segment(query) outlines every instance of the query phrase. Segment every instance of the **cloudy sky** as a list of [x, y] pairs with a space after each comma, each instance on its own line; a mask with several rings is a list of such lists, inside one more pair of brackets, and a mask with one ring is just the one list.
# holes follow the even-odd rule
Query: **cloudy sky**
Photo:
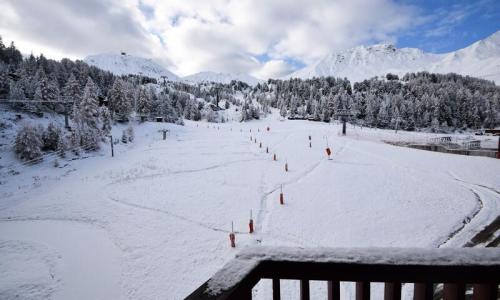
[[0, 34], [6, 44], [13, 40], [23, 53], [43, 53], [48, 57], [58, 59], [65, 57], [81, 59], [90, 54], [125, 51], [131, 54], [153, 58], [175, 73], [182, 76], [201, 71], [244, 72], [263, 78], [281, 76], [316, 60], [329, 52], [357, 46], [390, 41], [400, 47], [418, 47], [426, 51], [440, 53], [459, 49], [500, 29], [500, 0], [459, 1], [429, 0], [424, 1], [410, 0], [393, 1], [389, 0], [86, 0], [0, 0]]

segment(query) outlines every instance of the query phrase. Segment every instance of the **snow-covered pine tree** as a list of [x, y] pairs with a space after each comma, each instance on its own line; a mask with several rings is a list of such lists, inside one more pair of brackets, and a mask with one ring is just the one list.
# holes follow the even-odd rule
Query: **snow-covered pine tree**
[[130, 114], [132, 109], [129, 97], [129, 91], [126, 90], [126, 86], [123, 80], [118, 77], [114, 82], [112, 87], [109, 93], [110, 106], [112, 113], [112, 117], [120, 121], [128, 121]]
[[280, 114], [282, 117], [286, 117], [287, 116], [287, 112], [286, 105], [282, 105], [280, 109]]
[[11, 100], [25, 100], [26, 98], [26, 96], [23, 88], [21, 83], [18, 81], [11, 81], [10, 84], [9, 93], [8, 98]]
[[112, 122], [110, 113], [107, 107], [105, 106], [104, 106], [100, 108], [99, 116], [101, 125], [101, 132], [102, 136], [109, 136], [111, 132], [112, 126]]
[[67, 137], [67, 143], [68, 149], [72, 149], [71, 150], [74, 155], [78, 155], [80, 154], [81, 146], [81, 139], [78, 131], [77, 130], [73, 130]]
[[[9, 92], [8, 96], [9, 100], [25, 100], [26, 96], [21, 82], [17, 81], [11, 81], [10, 84]], [[11, 107], [15, 109], [20, 109], [26, 106], [22, 103], [11, 103]]]
[[97, 99], [98, 93], [98, 89], [93, 80], [89, 77], [85, 86], [83, 96], [77, 112], [75, 113], [76, 117], [77, 129], [79, 132], [82, 147], [87, 150], [95, 150], [99, 148], [99, 142], [101, 138], [101, 134], [99, 126], [98, 101]]
[[145, 88], [144, 87], [140, 87], [139, 94], [138, 98], [137, 111], [141, 116], [144, 116], [149, 117], [149, 116], [151, 112], [151, 103], [149, 98], [149, 94]]
[[195, 121], [199, 121], [201, 118], [201, 113], [198, 105], [198, 101], [194, 99], [188, 99], [186, 104], [185, 111], [185, 115], [186, 119]]
[[67, 152], [69, 148], [67, 138], [62, 134], [60, 134], [57, 143], [57, 151], [59, 155], [59, 156], [64, 158], [66, 155], [66, 150]]
[[[41, 101], [48, 101], [50, 92], [49, 86], [48, 79], [43, 69], [43, 68], [40, 67], [37, 72], [34, 79], [35, 81], [35, 87], [34, 100]], [[33, 107], [39, 108], [42, 106], [39, 104], [34, 104]]]
[[42, 153], [41, 149], [43, 145], [41, 135], [38, 131], [37, 128], [30, 124], [25, 124], [18, 132], [15, 139], [14, 146], [14, 151], [18, 157], [22, 160], [29, 161], [35, 161], [42, 158]]
[[47, 129], [43, 132], [42, 136], [43, 146], [43, 150], [50, 151], [57, 151], [58, 149], [62, 133], [62, 132], [61, 128], [52, 122], [50, 122], [47, 127]]
[[172, 101], [168, 94], [162, 93], [160, 97], [161, 109], [163, 117], [165, 122], [174, 123], [177, 121], [178, 117], [177, 112], [172, 105]]
[[81, 97], [82, 91], [80, 85], [80, 84], [75, 77], [73, 73], [71, 73], [63, 89], [63, 94], [68, 100], [73, 102], [73, 106], [72, 111], [74, 113], [79, 110], [79, 106], [81, 101]]
[[217, 123], [217, 116], [216, 111], [215, 113], [211, 107], [208, 107], [207, 110], [206, 116], [207, 122]]

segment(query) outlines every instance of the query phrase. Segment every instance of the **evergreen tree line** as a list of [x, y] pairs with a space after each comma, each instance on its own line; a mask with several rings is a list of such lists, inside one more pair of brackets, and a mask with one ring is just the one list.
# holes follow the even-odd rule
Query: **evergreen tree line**
[[500, 88], [490, 81], [456, 74], [433, 74], [426, 72], [409, 73], [400, 79], [396, 75], [388, 74], [386, 78], [375, 78], [352, 84], [346, 79], [327, 77], [309, 79], [271, 80], [254, 88], [253, 94], [259, 102], [279, 109], [282, 116], [306, 118], [328, 122], [341, 110], [348, 110], [352, 112], [351, 122], [379, 128], [399, 128], [408, 130], [429, 129], [436, 131], [463, 129], [491, 128], [500, 125]]
[[[28, 124], [20, 129], [13, 148], [22, 160], [32, 160], [42, 155], [43, 151], [54, 151], [62, 153], [69, 149], [97, 150], [100, 144], [110, 133], [112, 124], [117, 121], [128, 121], [134, 112], [147, 119], [154, 120], [159, 117], [168, 122], [182, 124], [184, 119], [197, 121], [203, 118], [211, 122], [225, 122], [224, 118], [220, 111], [228, 108], [231, 104], [241, 106], [235, 93], [248, 93], [250, 87], [245, 83], [233, 81], [229, 84], [205, 83], [194, 85], [178, 82], [165, 82], [158, 84], [155, 79], [135, 75], [117, 76], [89, 65], [81, 61], [72, 61], [66, 58], [59, 61], [48, 59], [41, 55], [37, 57], [30, 55], [24, 58], [12, 42], [7, 48], [0, 37], [0, 99], [19, 101], [10, 103], [11, 109], [32, 112], [46, 111], [69, 114], [72, 130], [68, 132], [54, 124], [46, 128]], [[49, 147], [45, 145], [43, 137], [48, 130], [51, 136], [57, 136], [57, 142]], [[252, 106], [247, 105], [254, 118], [260, 116]], [[224, 100], [224, 108], [219, 104]], [[129, 137], [131, 131], [127, 130]], [[251, 117], [245, 116], [245, 120]]]
[[244, 83], [234, 81], [228, 84], [203, 83], [194, 85], [178, 82], [166, 82], [158, 85], [155, 79], [135, 75], [117, 76], [110, 73], [88, 65], [82, 61], [72, 61], [66, 58], [59, 61], [48, 59], [41, 55], [37, 57], [30, 55], [24, 59], [13, 43], [8, 48], [4, 45], [0, 36], [0, 99], [19, 100], [27, 100], [27, 103], [12, 103], [12, 108], [33, 111], [49, 110], [62, 113], [66, 110], [62, 103], [30, 103], [29, 100], [46, 101], [68, 100], [73, 103], [70, 108], [70, 114], [76, 118], [77, 109], [84, 95], [84, 89], [90, 77], [96, 88], [96, 96], [100, 103], [106, 102], [113, 120], [126, 121], [134, 111], [142, 115], [146, 115], [151, 118], [161, 117], [168, 122], [182, 123], [182, 118], [193, 120], [199, 120], [207, 116], [209, 104], [214, 104], [218, 107], [218, 102], [225, 100], [236, 105], [241, 105], [234, 95], [237, 91], [249, 90], [249, 86]]

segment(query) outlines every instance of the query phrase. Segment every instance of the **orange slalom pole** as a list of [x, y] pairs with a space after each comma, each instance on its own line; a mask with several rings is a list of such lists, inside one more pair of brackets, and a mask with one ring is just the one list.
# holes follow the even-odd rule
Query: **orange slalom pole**
[[280, 204], [283, 205], [284, 205], [284, 197], [282, 189], [282, 185], [281, 184], [280, 197]]
[[252, 210], [250, 210], [250, 215], [249, 228], [249, 232], [250, 234], [254, 232], [254, 228], [252, 214]]
[[233, 221], [231, 224], [231, 231], [229, 235], [230, 242], [230, 246], [233, 248], [235, 248], [235, 236], [233, 226]]

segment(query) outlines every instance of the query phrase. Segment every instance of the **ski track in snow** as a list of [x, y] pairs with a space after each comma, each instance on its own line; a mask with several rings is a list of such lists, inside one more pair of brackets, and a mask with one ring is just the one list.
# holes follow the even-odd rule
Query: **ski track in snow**
[[[282, 233], [278, 235], [277, 233], [269, 234], [263, 231], [266, 223], [272, 212], [267, 208], [267, 204], [269, 196], [274, 193], [279, 189], [299, 182], [305, 178], [310, 175], [326, 160], [323, 156], [319, 161], [311, 165], [298, 175], [291, 179], [283, 182], [276, 185], [270, 190], [266, 192], [263, 192], [263, 182], [261, 182], [260, 190], [261, 190], [260, 204], [258, 213], [256, 221], [256, 229], [257, 235], [261, 237], [256, 239], [258, 243], [262, 243], [263, 239], [263, 235], [272, 236], [283, 238], [284, 237]], [[288, 237], [283, 239], [297, 244], [304, 245], [309, 245], [313, 244], [318, 246], [318, 244], [291, 234], [286, 234], [292, 236], [292, 241]], [[335, 156], [339, 156], [344, 150], [349, 143], [345, 142]], [[288, 138], [289, 134], [283, 139], [284, 140]], [[263, 181], [263, 172], [261, 178]], [[329, 161], [334, 162], [333, 159]]]
[[[492, 194], [500, 201], [500, 193], [494, 188], [485, 185], [469, 182], [459, 178], [457, 175], [450, 171], [447, 172], [451, 177], [454, 180], [461, 183], [465, 186], [474, 194], [476, 199], [478, 203], [478, 208], [468, 216], [466, 216], [463, 222], [463, 225], [451, 234], [448, 239], [447, 239], [438, 246], [440, 247], [444, 245], [464, 230], [467, 225], [472, 222], [473, 218], [477, 216], [485, 206], [484, 201], [479, 195], [473, 188], [466, 186], [473, 186], [484, 190]], [[479, 224], [476, 226], [477, 228], [482, 227], [489, 225], [489, 224]], [[487, 222], [493, 221], [492, 219]]]
[[236, 160], [201, 168], [196, 169], [178, 170], [173, 170], [167, 169], [167, 172], [158, 173], [132, 177], [122, 178], [112, 182], [108, 184], [108, 186], [118, 184], [124, 183], [128, 183], [144, 179], [148, 179], [155, 178], [164, 177], [172, 175], [191, 173], [203, 172], [226, 167], [234, 164], [243, 163], [262, 160], [263, 159], [245, 159], [243, 160]]
[[498, 195], [496, 196], [500, 196], [500, 191], [496, 190], [495, 188], [484, 185], [466, 181], [462, 179], [461, 179], [452, 172], [451, 171], [447, 173], [455, 180], [466, 184], [473, 185], [478, 187], [487, 189], [492, 192], [496, 194]]
[[469, 190], [473, 193], [477, 203], [476, 209], [474, 210], [463, 219], [461, 226], [460, 226], [448, 235], [448, 236], [445, 240], [438, 244], [437, 248], [439, 248], [445, 245], [451, 240], [463, 231], [466, 227], [481, 211], [484, 207], [484, 203], [480, 196], [479, 195], [474, 189], [470, 188]]
[[[465, 230], [468, 224], [470, 224], [475, 217], [479, 214], [484, 207], [484, 201], [474, 189], [466, 186], [462, 185], [470, 191], [473, 195], [477, 203], [476, 208], [464, 217], [461, 223], [459, 223], [455, 226], [458, 229], [454, 229], [443, 241], [437, 243], [437, 247], [439, 248], [445, 245], [455, 237], [457, 236]], [[428, 171], [409, 166], [381, 156], [362, 150], [351, 148], [351, 150], [385, 161], [394, 166], [416, 173], [428, 173]], [[497, 194], [497, 197], [500, 193], [496, 189], [484, 185], [478, 184], [473, 183], [462, 180], [450, 171], [449, 170], [447, 174], [451, 176], [451, 180], [455, 182], [459, 182], [485, 189]], [[482, 224], [485, 226], [488, 224]]]
[[[219, 228], [218, 227], [201, 222], [193, 220], [181, 215], [162, 209], [151, 207], [141, 205], [133, 203], [118, 199], [115, 197], [108, 196], [109, 200], [115, 203], [137, 209], [145, 210], [148, 211], [163, 214], [182, 221], [196, 225], [203, 228], [217, 232], [230, 233], [231, 231]], [[249, 234], [246, 232], [233, 231], [234, 233], [241, 234]]]
[[10, 217], [0, 218], [0, 222], [31, 222], [46, 221], [69, 222], [75, 222], [90, 225], [96, 226], [102, 229], [105, 229], [106, 223], [96, 219], [86, 218], [75, 218], [53, 217], [23, 217], [16, 216]]

